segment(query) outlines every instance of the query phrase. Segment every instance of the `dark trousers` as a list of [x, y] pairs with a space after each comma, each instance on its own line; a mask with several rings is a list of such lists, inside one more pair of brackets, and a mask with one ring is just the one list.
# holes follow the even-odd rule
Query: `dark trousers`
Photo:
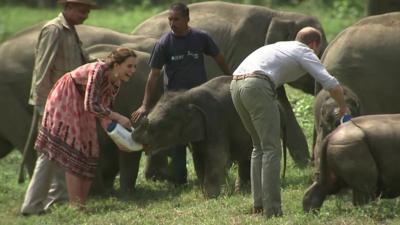
[[180, 145], [171, 148], [168, 150], [168, 154], [171, 158], [170, 166], [171, 170], [171, 181], [176, 184], [184, 184], [187, 182], [187, 178], [186, 157], [186, 145]]

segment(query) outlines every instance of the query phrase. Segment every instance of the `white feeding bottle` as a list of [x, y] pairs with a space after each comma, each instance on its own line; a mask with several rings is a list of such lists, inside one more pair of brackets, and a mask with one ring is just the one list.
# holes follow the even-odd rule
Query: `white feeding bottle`
[[141, 144], [134, 142], [131, 136], [131, 135], [135, 128], [131, 128], [132, 132], [126, 129], [121, 125], [114, 121], [107, 126], [107, 132], [108, 134], [111, 138], [121, 149], [121, 150], [130, 151], [139, 151], [143, 149], [143, 147]]

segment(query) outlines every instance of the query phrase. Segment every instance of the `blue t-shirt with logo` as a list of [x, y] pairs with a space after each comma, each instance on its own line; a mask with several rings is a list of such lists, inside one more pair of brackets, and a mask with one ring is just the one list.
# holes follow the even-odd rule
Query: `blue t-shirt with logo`
[[166, 86], [168, 90], [190, 89], [203, 83], [207, 80], [204, 62], [204, 54], [212, 56], [216, 56], [219, 52], [219, 49], [211, 37], [206, 32], [191, 28], [188, 34], [182, 37], [175, 36], [172, 32], [170, 32], [162, 36], [155, 46], [148, 64], [153, 68], [161, 69], [164, 65], [164, 70], [168, 79]]

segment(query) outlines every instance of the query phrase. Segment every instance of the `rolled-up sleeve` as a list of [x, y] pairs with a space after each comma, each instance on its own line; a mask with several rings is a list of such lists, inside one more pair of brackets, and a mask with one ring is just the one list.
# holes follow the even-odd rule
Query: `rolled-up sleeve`
[[300, 61], [301, 65], [304, 69], [305, 70], [319, 82], [325, 90], [328, 90], [338, 85], [339, 83], [336, 78], [329, 74], [329, 73], [325, 68], [317, 56], [310, 51], [311, 52], [306, 52], [302, 57]]

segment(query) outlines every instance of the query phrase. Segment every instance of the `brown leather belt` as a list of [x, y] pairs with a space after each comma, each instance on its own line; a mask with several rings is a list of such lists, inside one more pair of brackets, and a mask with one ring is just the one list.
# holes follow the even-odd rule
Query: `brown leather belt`
[[275, 85], [274, 83], [268, 75], [262, 74], [253, 73], [249, 73], [247, 74], [235, 75], [234, 74], [232, 79], [235, 80], [242, 80], [248, 78], [257, 78], [267, 80], [270, 84], [273, 90], [275, 90]]

